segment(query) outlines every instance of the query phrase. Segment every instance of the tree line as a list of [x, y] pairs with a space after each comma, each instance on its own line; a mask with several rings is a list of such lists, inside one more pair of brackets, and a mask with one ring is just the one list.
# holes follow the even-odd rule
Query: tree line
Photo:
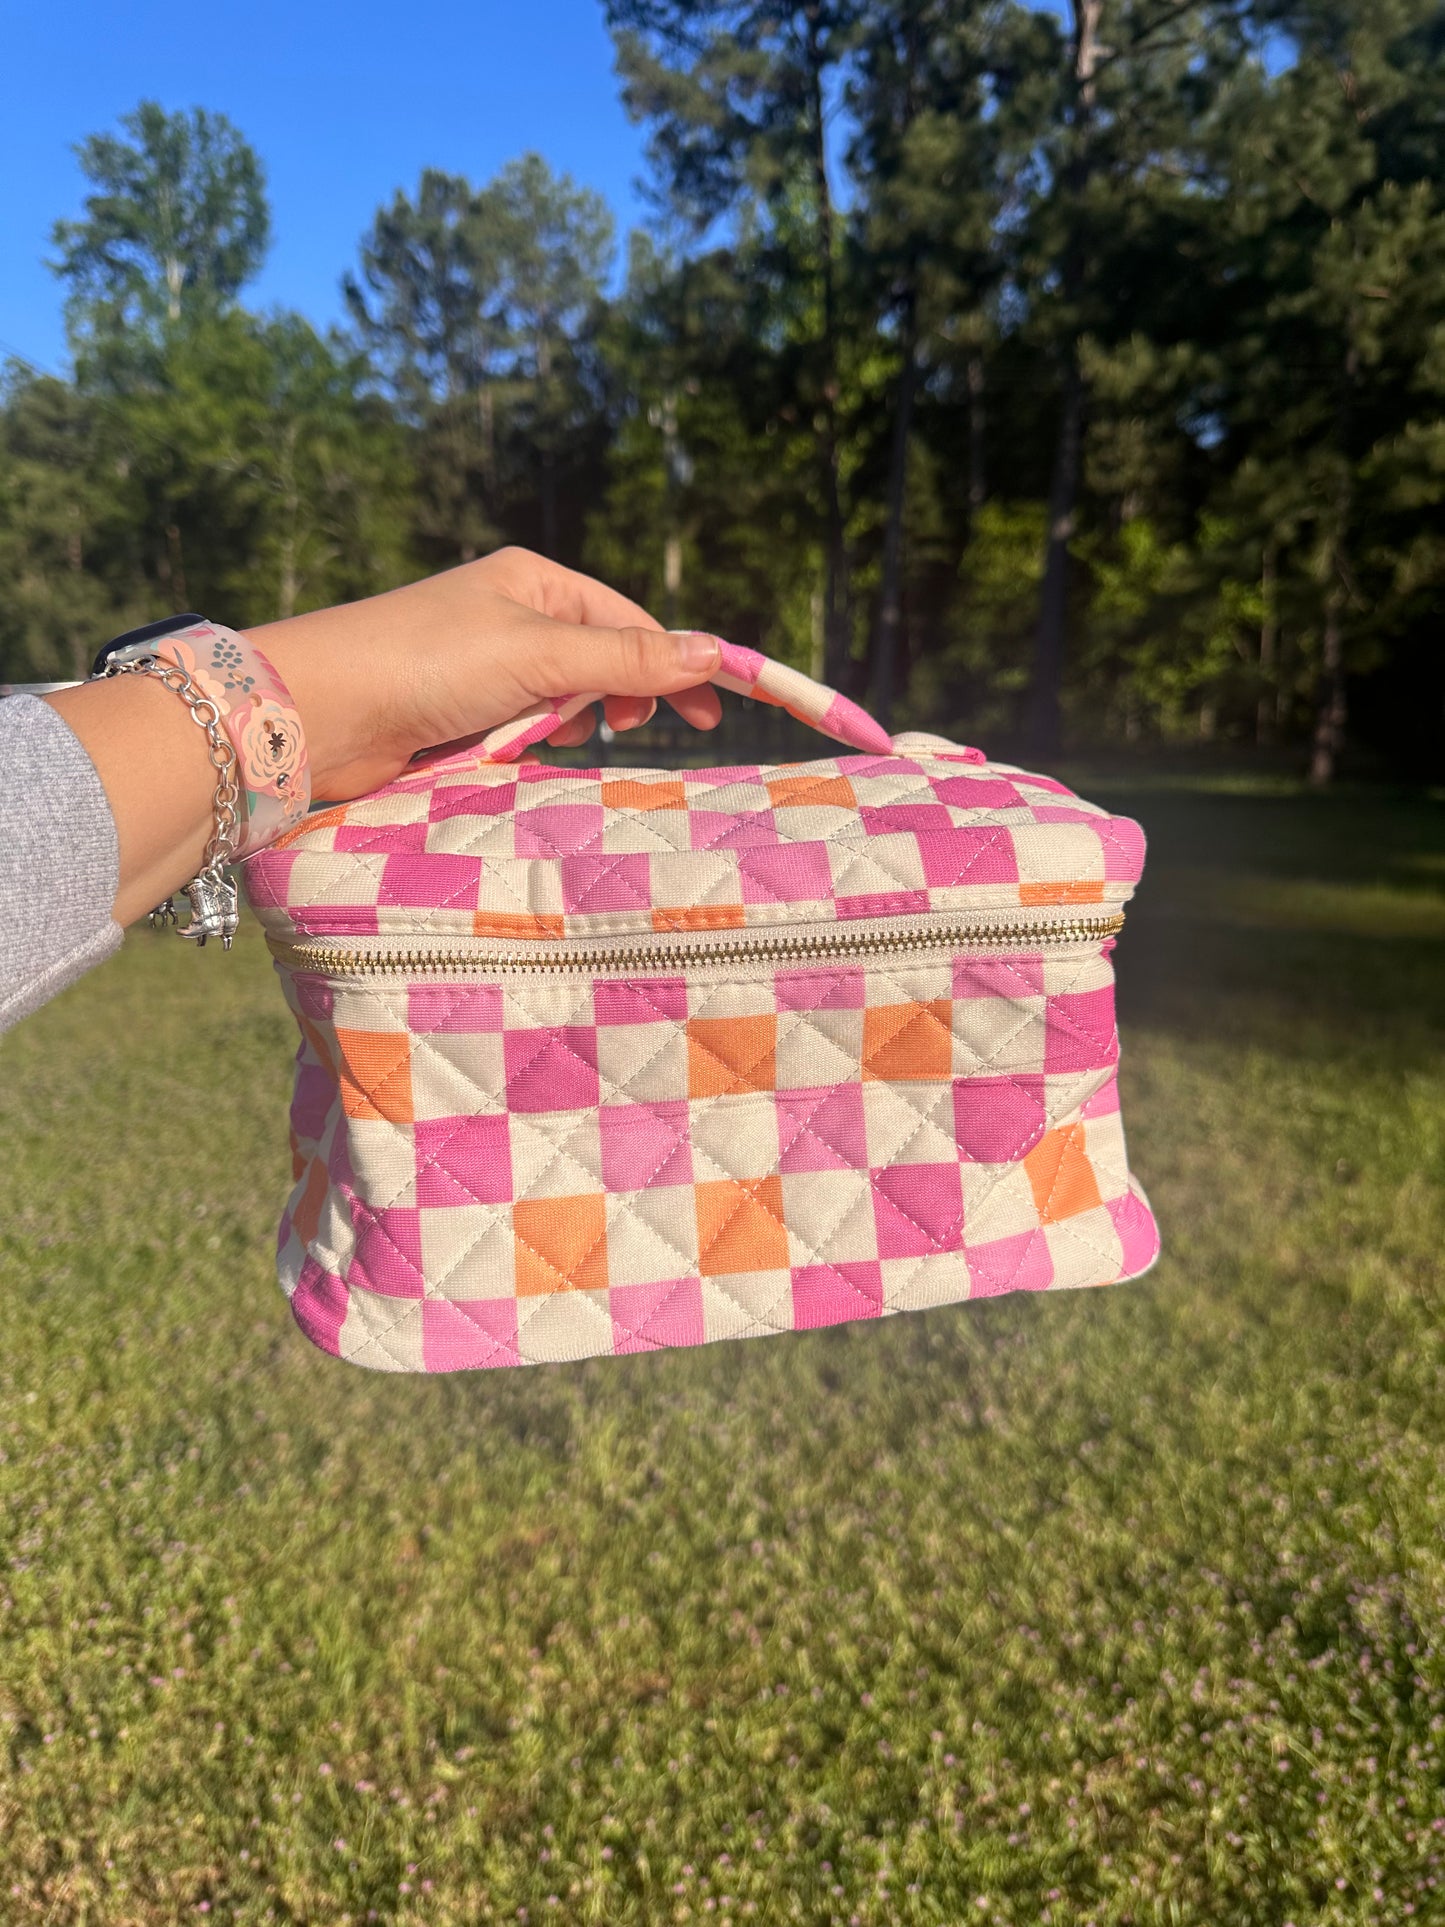
[[80, 214], [53, 232], [74, 371], [62, 380], [12, 362], [0, 393], [0, 677], [82, 674], [98, 638], [166, 609], [196, 606], [243, 625], [356, 596], [517, 541], [604, 576], [672, 622], [704, 625], [798, 663], [866, 700], [880, 716], [1056, 754], [1062, 740], [1210, 738], [1291, 745], [1326, 782], [1345, 748], [1403, 770], [1439, 764], [1445, 726], [1440, 620], [1445, 563], [1445, 14], [1430, 0], [1073, 0], [1066, 17], [1008, 0], [603, 0], [626, 106], [645, 131], [651, 218], [617, 261], [613, 221], [602, 198], [528, 153], [483, 185], [431, 169], [377, 212], [344, 279], [345, 327], [246, 306], [271, 227], [262, 162], [223, 115], [147, 104], [77, 150], [88, 190]]

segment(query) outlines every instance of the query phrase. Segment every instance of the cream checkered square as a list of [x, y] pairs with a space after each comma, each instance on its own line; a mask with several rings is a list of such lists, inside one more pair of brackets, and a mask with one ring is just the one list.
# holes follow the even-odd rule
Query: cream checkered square
[[688, 1046], [685, 1028], [680, 1022], [666, 1022], [600, 1026], [597, 1031], [598, 1072], [605, 1102], [665, 1102], [686, 1097], [688, 1090]]
[[510, 1140], [513, 1198], [569, 1197], [602, 1191], [602, 1159], [599, 1115], [595, 1109], [510, 1115]]
[[421, 1210], [418, 1215], [422, 1262], [430, 1294], [456, 1300], [516, 1293], [515, 1250], [510, 1205], [496, 1204]]
[[872, 1189], [868, 1172], [836, 1169], [783, 1175], [782, 1182], [791, 1264], [802, 1267], [825, 1263], [840, 1264], [874, 1260], [878, 1253]]
[[876, 1169], [903, 1163], [935, 1164], [957, 1158], [954, 1097], [952, 1082], [867, 1081], [861, 1086], [869, 1165]]
[[776, 1046], [776, 1083], [779, 1090], [809, 1088], [840, 1080], [854, 1080], [861, 1059], [863, 1038], [863, 1013], [861, 1009], [822, 1009], [807, 1011], [788, 1011], [779, 1015]]
[[775, 1100], [771, 1093], [741, 1093], [691, 1101], [689, 1114], [695, 1181], [765, 1177], [778, 1169], [779, 1141]]
[[342, 1353], [350, 1362], [376, 1370], [413, 1373], [425, 1370], [422, 1347], [422, 1313], [420, 1303], [376, 1295], [359, 1286], [352, 1286], [345, 1319], [341, 1329]]
[[608, 1196], [606, 1215], [609, 1278], [630, 1283], [653, 1283], [695, 1274], [698, 1267], [698, 1233], [693, 1190], [688, 1185]]
[[792, 1330], [792, 1272], [786, 1268], [704, 1278], [701, 1284], [706, 1338], [747, 1336], [763, 1332]]

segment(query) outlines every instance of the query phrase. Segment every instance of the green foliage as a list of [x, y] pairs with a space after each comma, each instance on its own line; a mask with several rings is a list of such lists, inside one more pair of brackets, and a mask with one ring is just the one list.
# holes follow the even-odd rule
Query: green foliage
[[137, 587], [130, 578], [130, 536], [136, 505], [129, 483], [109, 449], [98, 410], [71, 385], [48, 377], [30, 378], [13, 366], [6, 374], [0, 411], [0, 582], [0, 672], [32, 680], [67, 680], [87, 674], [100, 638], [123, 624]]
[[77, 148], [82, 171], [94, 190], [86, 198], [84, 219], [56, 223], [57, 270], [69, 284], [68, 310], [72, 329], [78, 340], [179, 321], [183, 314], [225, 307], [255, 273], [268, 246], [269, 220], [263, 172], [255, 154], [226, 117], [202, 109], [168, 115], [155, 101], [145, 101], [121, 123], [130, 140], [107, 134], [92, 135]]
[[227, 122], [147, 106], [81, 151], [91, 188], [83, 217], [57, 229], [76, 352], [76, 380], [60, 389], [12, 376], [0, 420], [0, 673], [62, 671], [86, 659], [96, 631], [189, 600], [241, 620], [352, 594], [518, 541], [607, 575], [670, 622], [695, 622], [768, 648], [923, 722], [966, 727], [1009, 755], [1062, 719], [1076, 739], [1212, 736], [1305, 746], [1328, 776], [1350, 711], [1358, 745], [1385, 764], [1440, 767], [1445, 677], [1436, 635], [1445, 586], [1445, 27], [1430, 0], [1073, 0], [1066, 16], [1014, 0], [848, 0], [772, 8], [740, 0], [607, 0], [625, 105], [645, 127], [655, 222], [629, 240], [627, 283], [608, 297], [613, 225], [598, 196], [526, 154], [482, 186], [432, 169], [376, 213], [345, 286], [356, 342], [320, 338], [298, 317], [248, 315], [237, 303], [268, 231], [260, 162]]
[[[424, 171], [415, 202], [399, 192], [362, 242], [362, 275], [346, 280], [347, 303], [405, 421], [412, 427], [418, 490], [414, 529], [420, 551], [439, 562], [471, 558], [504, 539], [530, 537], [555, 554], [563, 538], [558, 497], [576, 492], [597, 403], [590, 345], [613, 248], [613, 221], [602, 199], [528, 153], [478, 191], [462, 178]], [[540, 533], [525, 527], [533, 503], [540, 509]]]
[[1440, 803], [1180, 777], [1080, 785], [1144, 821], [1152, 862], [1118, 949], [1130, 1150], [1164, 1226], [1165, 1257], [1151, 1278], [1107, 1291], [1016, 1297], [822, 1332], [643, 1357], [424, 1381], [365, 1374], [322, 1357], [295, 1332], [272, 1273], [273, 1226], [290, 1179], [284, 1120], [295, 1034], [253, 924], [225, 960], [137, 930], [120, 956], [0, 1042], [0, 1264], [11, 1310], [0, 1377], [0, 1890], [7, 1927], [156, 1927], [184, 1919], [455, 1927], [528, 1919], [627, 1927], [694, 1921], [1097, 1927], [1400, 1927], [1438, 1917], [1445, 1754], [1445, 1368], [1439, 1306], [1445, 1195], [1445, 897]]

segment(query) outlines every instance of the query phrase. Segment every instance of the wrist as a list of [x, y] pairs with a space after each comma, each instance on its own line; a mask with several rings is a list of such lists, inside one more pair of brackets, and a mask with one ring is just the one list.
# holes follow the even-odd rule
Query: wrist
[[146, 677], [122, 677], [111, 681], [86, 683], [45, 696], [44, 700], [58, 712], [83, 745], [97, 771], [116, 825], [119, 873], [112, 914], [116, 922], [126, 927], [173, 893], [200, 868], [211, 827], [216, 778], [205, 752], [205, 742], [173, 695]]
[[330, 802], [350, 799], [376, 783], [375, 765], [383, 733], [377, 720], [391, 711], [379, 663], [374, 658], [361, 604], [316, 611], [247, 630], [246, 638], [272, 662], [289, 690], [307, 741], [313, 800]]
[[244, 635], [190, 612], [141, 627], [110, 640], [94, 659], [92, 679], [134, 674], [159, 676], [191, 709], [193, 722], [209, 732], [213, 767], [223, 772], [217, 791], [216, 833], [208, 860], [215, 867], [264, 847], [303, 820], [312, 794], [306, 736], [289, 689], [277, 666]]

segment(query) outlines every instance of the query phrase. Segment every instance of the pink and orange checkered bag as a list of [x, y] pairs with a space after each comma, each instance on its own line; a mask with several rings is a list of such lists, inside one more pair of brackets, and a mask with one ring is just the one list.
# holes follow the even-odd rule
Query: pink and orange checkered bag
[[1128, 1167], [1119, 1113], [1111, 950], [1144, 857], [1141, 831], [1051, 781], [928, 736], [890, 740], [849, 702], [751, 652], [725, 646], [721, 681], [801, 714], [857, 751], [808, 763], [679, 771], [580, 769], [498, 763], [555, 724], [549, 711], [356, 802], [321, 813], [246, 865], [248, 887], [301, 1031], [292, 1117], [295, 1184], [280, 1227], [279, 1274], [301, 1327], [321, 1348], [366, 1367], [428, 1372], [573, 1359], [797, 1330], [1008, 1292], [1105, 1284], [1143, 1273], [1159, 1249], [1154, 1218]]

